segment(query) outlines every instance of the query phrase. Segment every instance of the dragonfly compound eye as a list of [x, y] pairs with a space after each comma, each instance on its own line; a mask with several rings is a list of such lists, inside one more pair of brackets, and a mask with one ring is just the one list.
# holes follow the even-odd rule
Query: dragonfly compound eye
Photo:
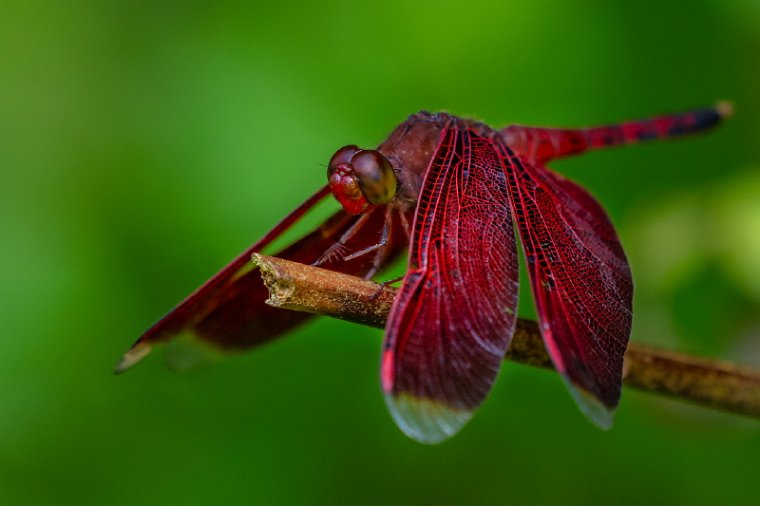
[[351, 160], [356, 153], [360, 152], [359, 147], [352, 145], [348, 145], [338, 150], [331, 159], [327, 169], [328, 183], [331, 191], [347, 213], [354, 215], [362, 213], [367, 210], [370, 204], [364, 196], [362, 192], [351, 164]]
[[387, 204], [393, 199], [396, 193], [397, 182], [396, 176], [390, 163], [383, 155], [374, 150], [364, 150], [355, 154], [351, 160], [352, 167], [362, 193], [367, 200], [372, 204]]
[[355, 145], [348, 145], [339, 149], [331, 158], [328, 167], [328, 179], [336, 169], [341, 165], [345, 165], [350, 164], [352, 157], [362, 149]]

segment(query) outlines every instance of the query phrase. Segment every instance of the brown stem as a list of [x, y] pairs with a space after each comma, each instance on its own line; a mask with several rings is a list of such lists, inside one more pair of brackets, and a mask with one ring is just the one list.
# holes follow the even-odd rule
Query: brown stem
[[[760, 372], [730, 363], [700, 358], [630, 343], [624, 365], [624, 385], [641, 390], [676, 397], [706, 406], [760, 418]], [[272, 257], [254, 254], [253, 261], [260, 268], [263, 280], [270, 292], [269, 304], [276, 307], [324, 315], [382, 328], [392, 305], [396, 289], [352, 276]], [[552, 363], [545, 349], [536, 322], [519, 318], [516, 332], [506, 359], [539, 367], [552, 368]]]

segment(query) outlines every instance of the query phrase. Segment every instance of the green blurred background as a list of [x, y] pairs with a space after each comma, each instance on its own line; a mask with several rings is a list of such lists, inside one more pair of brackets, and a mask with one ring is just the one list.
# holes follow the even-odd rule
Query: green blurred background
[[[760, 423], [626, 389], [613, 430], [603, 433], [582, 418], [557, 375], [507, 363], [490, 399], [460, 435], [434, 448], [405, 439], [388, 416], [377, 385], [380, 331], [323, 319], [265, 347], [192, 374], [170, 374], [158, 353], [124, 376], [111, 376], [113, 364], [145, 328], [324, 183], [324, 165], [336, 148], [345, 144], [375, 145], [411, 112], [443, 109], [499, 126], [514, 122], [550, 126], [580, 126], [634, 118], [732, 99], [738, 114], [716, 132], [693, 139], [594, 153], [553, 166], [591, 190], [608, 209], [631, 259], [637, 287], [633, 340], [760, 366], [760, 1], [423, 2], [394, 0], [381, 3], [12, 1], [0, 2], [0, 502], [4, 504], [628, 504], [759, 504]], [[525, 282], [520, 314], [534, 316]]]

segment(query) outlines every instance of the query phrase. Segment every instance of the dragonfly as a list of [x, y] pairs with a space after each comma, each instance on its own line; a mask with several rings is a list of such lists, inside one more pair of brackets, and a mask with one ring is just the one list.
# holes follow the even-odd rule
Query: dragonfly
[[414, 440], [429, 444], [441, 442], [459, 431], [488, 396], [516, 328], [518, 292], [517, 234], [522, 245], [542, 337], [553, 364], [582, 412], [597, 425], [608, 429], [621, 396], [624, 357], [631, 332], [633, 283], [628, 262], [615, 229], [602, 207], [585, 189], [546, 167], [552, 160], [610, 147], [681, 136], [711, 129], [732, 113], [732, 104], [720, 102], [711, 107], [604, 126], [574, 129], [512, 125], [497, 130], [480, 122], [444, 113], [419, 112], [404, 120], [376, 150], [347, 145], [335, 152], [327, 167], [328, 182], [265, 235], [148, 329], [124, 356], [114, 371], [121, 372], [136, 364], [156, 346], [183, 338], [225, 352], [243, 351], [275, 339], [307, 321], [312, 316], [266, 306], [267, 291], [251, 262], [251, 254], [265, 249], [322, 200], [332, 195], [342, 206], [320, 226], [278, 252], [274, 256], [370, 279], [407, 251], [408, 266], [388, 318], [381, 352], [380, 384], [390, 412], [400, 429]]

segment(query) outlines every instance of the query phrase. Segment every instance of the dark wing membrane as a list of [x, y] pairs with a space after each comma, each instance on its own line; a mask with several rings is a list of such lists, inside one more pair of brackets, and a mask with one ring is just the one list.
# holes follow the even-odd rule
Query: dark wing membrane
[[421, 442], [434, 443], [451, 436], [470, 418], [471, 414], [483, 401], [492, 387], [515, 329], [518, 273], [515, 236], [509, 206], [505, 170], [490, 141], [470, 131], [453, 128], [445, 131], [423, 181], [413, 225], [409, 268], [388, 320], [381, 369], [382, 383], [388, 406], [396, 422], [407, 435]]
[[[117, 372], [128, 368], [150, 351], [151, 344], [181, 340], [191, 342], [193, 353], [199, 353], [204, 348], [203, 343], [210, 346], [210, 350], [239, 351], [263, 344], [290, 330], [309, 319], [312, 315], [273, 308], [265, 304], [268, 294], [259, 274], [253, 268], [250, 254], [260, 251], [283, 232], [294, 221], [311, 208], [326, 192], [320, 191], [262, 239], [239, 256], [144, 333], [117, 367]], [[283, 258], [307, 264], [315, 262], [361, 217], [339, 211], [316, 229], [275, 255]], [[345, 246], [345, 251], [359, 251], [378, 243], [385, 221], [384, 209], [377, 208], [372, 210], [360, 233], [354, 234]], [[374, 254], [367, 254], [345, 262], [338, 255], [323, 263], [321, 267], [362, 277], [373, 268]], [[407, 241], [397, 213], [394, 213], [389, 246], [385, 249], [384, 266], [394, 260], [405, 246]], [[169, 358], [177, 368], [183, 368], [186, 351], [182, 345], [179, 359]]]
[[621, 390], [623, 359], [631, 330], [633, 285], [629, 266], [616, 233], [603, 209], [584, 189], [543, 167], [516, 156], [506, 146], [497, 146], [502, 156], [510, 160], [514, 170], [510, 173], [509, 182], [514, 215], [519, 227], [544, 341], [556, 368], [568, 382], [571, 391], [582, 410], [592, 421], [605, 428], [612, 424], [611, 412], [618, 404]]

